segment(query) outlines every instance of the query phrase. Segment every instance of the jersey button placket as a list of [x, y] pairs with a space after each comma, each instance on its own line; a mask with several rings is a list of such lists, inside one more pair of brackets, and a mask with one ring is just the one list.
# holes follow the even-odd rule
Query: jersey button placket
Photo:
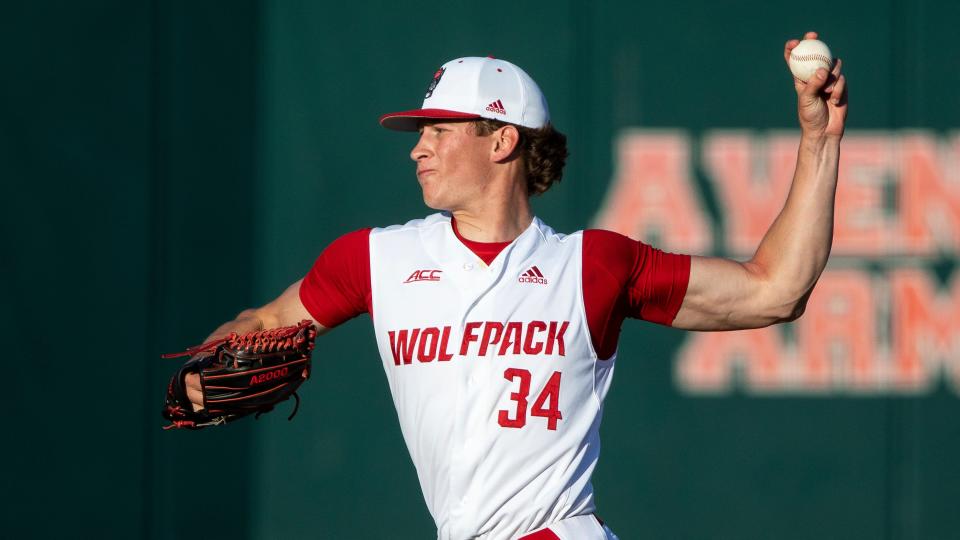
[[[491, 361], [489, 352], [483, 356], [477, 356], [484, 333], [480, 329], [477, 341], [470, 345], [467, 356], [462, 358], [463, 366], [457, 382], [459, 392], [455, 416], [462, 420], [456, 423], [454, 451], [451, 461], [451, 517], [456, 523], [455, 528], [463, 527], [462, 532], [468, 535], [472, 530], [472, 523], [476, 510], [473, 505], [477, 502], [470, 492], [472, 485], [478, 481], [476, 477], [477, 467], [486, 444], [488, 418], [484, 411], [488, 408], [484, 400], [484, 383], [487, 379]], [[495, 315], [489, 294], [495, 272], [486, 265], [476, 261], [464, 260], [461, 267], [467, 288], [464, 292], [471, 300], [461, 319], [462, 323], [492, 321]], [[461, 336], [466, 328], [461, 327]]]
[[[468, 416], [470, 407], [470, 396], [465, 382], [476, 359], [468, 355], [458, 359], [460, 363], [457, 367], [456, 380], [451, 382], [459, 389], [453, 411], [454, 418], [453, 429], [450, 435], [453, 440], [450, 464], [449, 486], [451, 497], [449, 501], [449, 511], [451, 523], [451, 528], [455, 535], [466, 532], [464, 528], [469, 517], [469, 511], [465, 503], [465, 494], [469, 484], [468, 472], [469, 464], [465, 442], [468, 435], [468, 428], [465, 420]], [[463, 263], [463, 269], [467, 272], [468, 263]], [[465, 328], [460, 327], [461, 337]]]
[[457, 467], [458, 485], [458, 501], [459, 513], [467, 520], [470, 515], [468, 490], [470, 486], [475, 440], [471, 418], [471, 412], [475, 407], [472, 381], [476, 379], [472, 372], [476, 369], [478, 358], [465, 359], [470, 363], [466, 369], [466, 376], [460, 382], [460, 393], [458, 418], [462, 419], [460, 426]]
[[[485, 356], [473, 356], [470, 360], [471, 364], [461, 387], [468, 406], [464, 415], [463, 464], [467, 482], [459, 503], [468, 516], [477, 513], [476, 505], [483, 502], [472, 495], [472, 490], [475, 485], [482, 484], [483, 480], [477, 477], [478, 467], [488, 446], [488, 439], [491, 433], [489, 410], [489, 388], [486, 387], [497, 359], [492, 348], [488, 348]], [[486, 294], [477, 303], [470, 317], [470, 321], [497, 321], [493, 299], [496, 295]], [[484, 266], [477, 269], [478, 279], [484, 281], [486, 287], [496, 286], [490, 281], [493, 273]], [[479, 331], [480, 337], [472, 350], [475, 355], [479, 353], [484, 334]]]

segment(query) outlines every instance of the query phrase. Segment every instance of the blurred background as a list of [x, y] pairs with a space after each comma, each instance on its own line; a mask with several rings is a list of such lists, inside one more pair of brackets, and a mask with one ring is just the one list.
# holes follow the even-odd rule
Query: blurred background
[[782, 56], [783, 42], [813, 28], [843, 60], [850, 87], [850, 116], [843, 152], [834, 255], [804, 319], [779, 328], [728, 334], [691, 334], [636, 321], [626, 322], [602, 430], [604, 451], [594, 478], [599, 513], [623, 539], [944, 539], [960, 537], [960, 276], [960, 49], [954, 36], [960, 3], [944, 0], [854, 1], [803, 5], [793, 2], [443, 2], [171, 1], [6, 2], [0, 13], [0, 128], [2, 337], [10, 350], [5, 390], [3, 536], [10, 538], [369, 538], [416, 539], [436, 536], [399, 430], [367, 316], [349, 322], [319, 341], [315, 369], [294, 422], [282, 412], [216, 429], [165, 432], [160, 414], [166, 382], [179, 361], [158, 357], [196, 343], [243, 308], [268, 302], [304, 273], [329, 241], [359, 227], [387, 225], [426, 215], [408, 153], [417, 136], [386, 131], [376, 124], [381, 113], [417, 107], [436, 67], [455, 56], [492, 55], [519, 63], [537, 80], [548, 97], [555, 124], [569, 136], [571, 155], [563, 182], [534, 202], [537, 213], [561, 232], [596, 226], [615, 229], [674, 251], [747, 257], [782, 202], [796, 153], [795, 95]]

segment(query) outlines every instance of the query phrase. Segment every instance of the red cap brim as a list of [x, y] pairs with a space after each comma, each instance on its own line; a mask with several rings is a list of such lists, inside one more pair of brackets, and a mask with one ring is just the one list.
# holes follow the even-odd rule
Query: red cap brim
[[388, 129], [403, 131], [417, 131], [418, 127], [419, 121], [426, 119], [460, 119], [464, 120], [481, 118], [480, 115], [440, 109], [418, 109], [385, 114], [381, 117], [379, 121], [382, 126]]

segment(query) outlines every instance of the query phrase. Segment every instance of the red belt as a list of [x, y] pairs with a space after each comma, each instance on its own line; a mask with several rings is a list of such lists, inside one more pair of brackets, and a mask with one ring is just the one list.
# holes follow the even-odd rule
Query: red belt
[[561, 540], [558, 536], [548, 528], [546, 528], [535, 532], [521, 537], [516, 540]]

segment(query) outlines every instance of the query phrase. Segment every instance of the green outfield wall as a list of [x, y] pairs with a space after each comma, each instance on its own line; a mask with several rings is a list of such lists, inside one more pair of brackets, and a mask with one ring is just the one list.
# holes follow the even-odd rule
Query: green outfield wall
[[797, 136], [793, 87], [782, 58], [783, 41], [815, 28], [844, 61], [850, 87], [850, 117], [843, 149], [834, 256], [804, 318], [779, 328], [732, 334], [690, 334], [637, 321], [626, 321], [601, 431], [604, 448], [594, 479], [598, 512], [623, 539], [948, 539], [960, 537], [960, 141], [960, 48], [952, 35], [960, 10], [956, 1], [855, 1], [802, 8], [788, 2], [521, 2], [505, 5], [475, 2], [41, 2], [0, 7], [0, 178], [3, 186], [2, 333], [12, 355], [7, 364], [3, 538], [415, 539], [435, 536], [393, 409], [368, 316], [352, 320], [317, 341], [316, 366], [294, 421], [280, 413], [200, 432], [163, 431], [159, 412], [167, 379], [177, 364], [158, 355], [199, 343], [212, 329], [246, 307], [265, 303], [302, 276], [325, 245], [346, 231], [407, 221], [426, 214], [408, 154], [416, 136], [382, 130], [379, 114], [417, 107], [436, 67], [456, 56], [494, 55], [524, 66], [548, 96], [555, 125], [568, 135], [571, 154], [563, 181], [534, 202], [537, 214], [560, 231], [604, 226], [675, 251], [746, 258], [789, 183]]

